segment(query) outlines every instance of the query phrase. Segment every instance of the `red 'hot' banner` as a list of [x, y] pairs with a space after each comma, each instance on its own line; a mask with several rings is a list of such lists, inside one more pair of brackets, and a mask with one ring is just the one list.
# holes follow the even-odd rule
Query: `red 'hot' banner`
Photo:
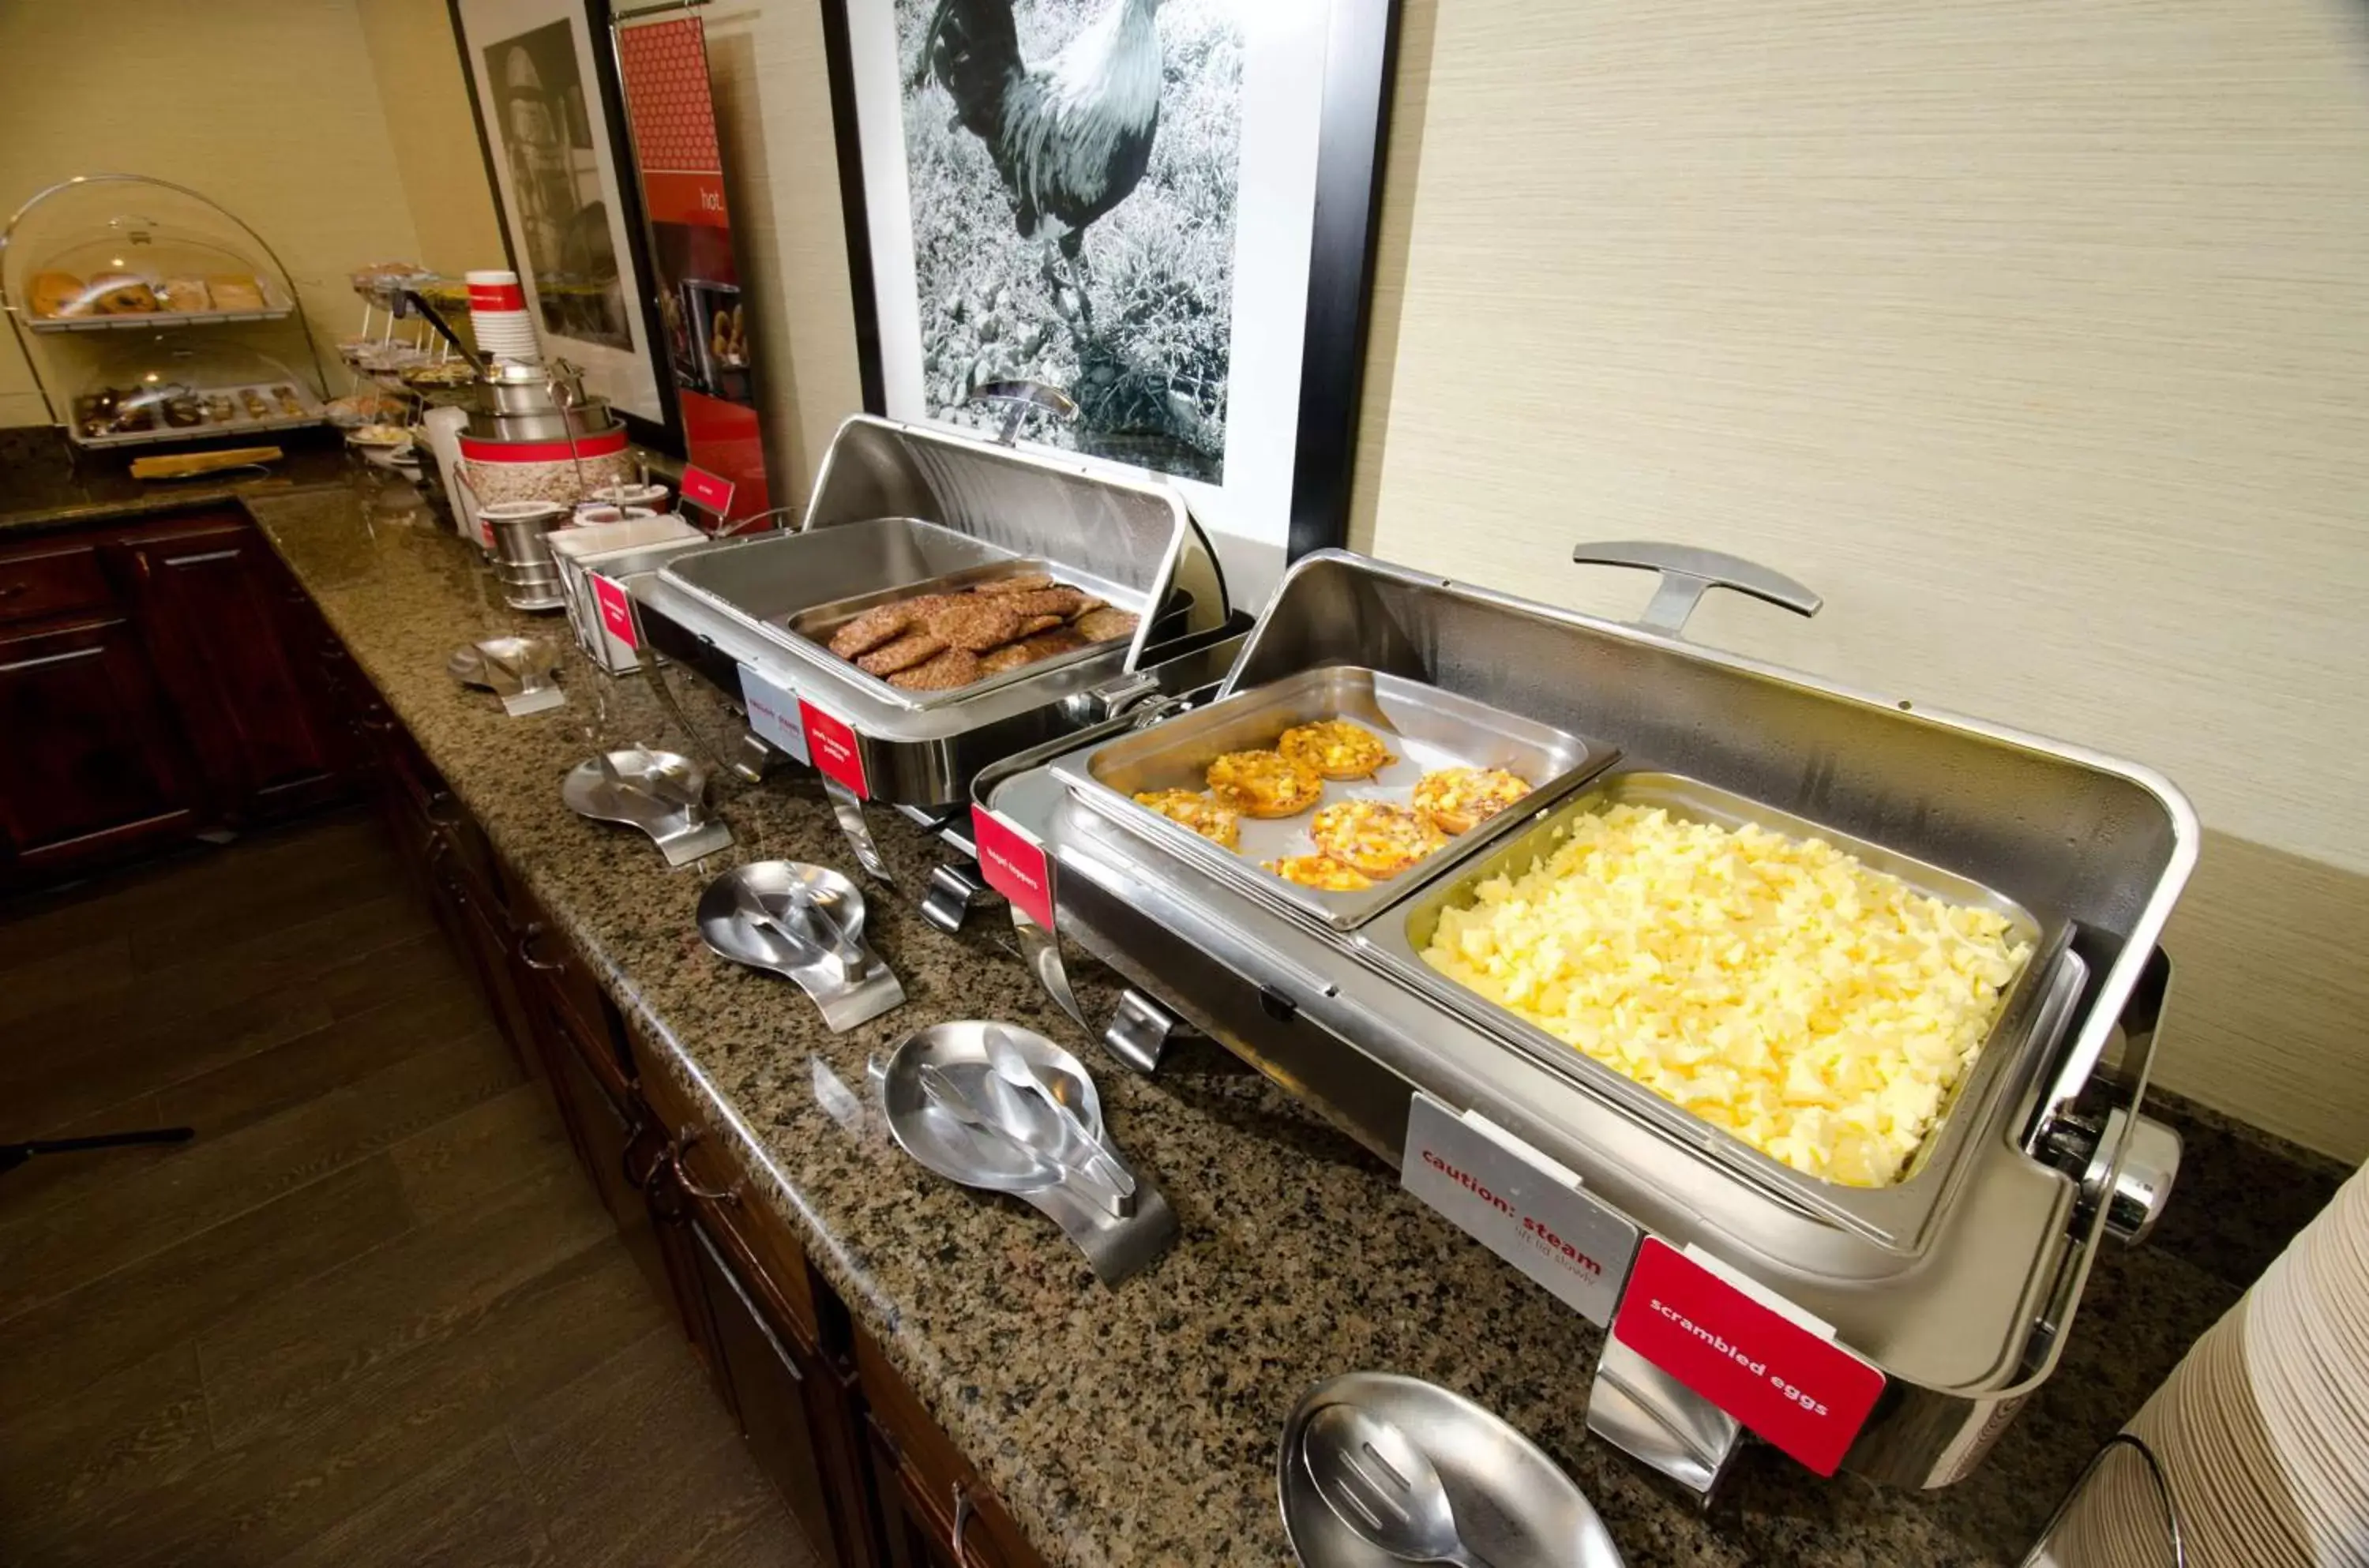
[[682, 411], [687, 459], [730, 484], [731, 522], [755, 515], [771, 507], [755, 401], [752, 338], [731, 238], [702, 20], [681, 17], [618, 29], [621, 75], [650, 236], [668, 360]]

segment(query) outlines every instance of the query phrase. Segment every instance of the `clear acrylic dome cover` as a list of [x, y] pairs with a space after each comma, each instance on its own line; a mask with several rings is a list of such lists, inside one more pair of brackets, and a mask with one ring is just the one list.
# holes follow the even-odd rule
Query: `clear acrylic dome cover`
[[80, 176], [37, 196], [12, 218], [0, 260], [0, 287], [30, 324], [113, 315], [285, 312], [294, 303], [266, 246], [232, 216], [197, 193], [132, 175]]

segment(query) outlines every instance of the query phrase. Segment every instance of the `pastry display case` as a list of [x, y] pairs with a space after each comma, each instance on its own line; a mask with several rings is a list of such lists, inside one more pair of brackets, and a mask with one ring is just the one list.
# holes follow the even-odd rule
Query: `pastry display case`
[[315, 343], [286, 269], [261, 235], [223, 208], [188, 188], [138, 175], [101, 174], [74, 177], [40, 192], [16, 212], [0, 235], [0, 297], [53, 420], [81, 447], [107, 447], [287, 429], [321, 420], [323, 390]]

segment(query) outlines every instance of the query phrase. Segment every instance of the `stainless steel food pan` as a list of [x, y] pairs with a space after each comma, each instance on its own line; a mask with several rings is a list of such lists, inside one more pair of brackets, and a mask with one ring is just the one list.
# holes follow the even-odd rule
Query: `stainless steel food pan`
[[[1129, 830], [1149, 834], [1252, 895], [1313, 916], [1338, 930], [1352, 929], [1472, 858], [1618, 757], [1613, 748], [1417, 681], [1354, 666], [1335, 665], [1307, 670], [1062, 760], [1056, 769], [1087, 803]], [[1379, 799], [1405, 805], [1425, 773], [1455, 765], [1505, 769], [1534, 784], [1529, 800], [1456, 838], [1422, 864], [1360, 892], [1329, 892], [1291, 884], [1261, 868], [1261, 861], [1314, 852], [1308, 830], [1315, 809], [1283, 819], [1242, 818], [1240, 849], [1228, 850], [1132, 800], [1139, 791], [1203, 789], [1209, 763], [1229, 751], [1270, 748], [1289, 727], [1337, 718], [1352, 719], [1379, 733], [1397, 759], [1369, 780], [1326, 782], [1323, 800]]]
[[[2045, 924], [2020, 904], [1972, 880], [1881, 845], [1677, 773], [1623, 771], [1604, 776], [1451, 878], [1436, 880], [1392, 919], [1360, 934], [1387, 970], [1505, 1041], [1756, 1183], [1899, 1250], [1915, 1251], [1960, 1178], [1968, 1145], [2031, 1079], [2032, 1055], [2054, 1048], [2054, 1037], [2037, 1028], [2047, 979], [2061, 959], [2066, 934], [2061, 919]], [[1956, 905], [1988, 909], [2003, 916], [2029, 956], [2008, 987], [1983, 1047], [1951, 1090], [1900, 1180], [1882, 1188], [1853, 1187], [1802, 1173], [1440, 972], [1422, 958], [1447, 909], [1470, 906], [1477, 885], [1494, 876], [1517, 875], [1555, 853], [1574, 818], [1624, 804], [1665, 809], [1677, 818], [1734, 829], [1751, 823], [1795, 841], [1820, 838], [1925, 895]]]
[[853, 618], [877, 606], [930, 592], [955, 593], [1000, 579], [1034, 574], [1049, 575], [1066, 586], [1081, 589], [1139, 617], [1146, 612], [1139, 592], [1050, 561], [1016, 557], [967, 567], [921, 582], [877, 589], [802, 610], [787, 619], [787, 630], [809, 642], [816, 652], [843, 667], [840, 673], [861, 684], [877, 699], [919, 710], [967, 700], [1095, 658], [1110, 658], [1125, 651], [1125, 640], [1096, 643], [950, 690], [931, 692], [909, 691], [873, 675], [830, 650], [830, 638]]

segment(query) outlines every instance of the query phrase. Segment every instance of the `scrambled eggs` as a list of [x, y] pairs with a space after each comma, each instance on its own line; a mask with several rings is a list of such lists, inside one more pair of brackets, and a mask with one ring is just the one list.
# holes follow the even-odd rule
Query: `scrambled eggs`
[[1662, 809], [1622, 805], [1577, 817], [1558, 831], [1562, 843], [1522, 873], [1482, 881], [1471, 908], [1447, 910], [1423, 958], [1442, 973], [1793, 1168], [1830, 1182], [1876, 1187], [1895, 1182], [1985, 1040], [2008, 985], [2031, 952], [1998, 914], [1929, 898], [1821, 840], [1797, 841], [1750, 825], [1736, 830], [1674, 818]]

